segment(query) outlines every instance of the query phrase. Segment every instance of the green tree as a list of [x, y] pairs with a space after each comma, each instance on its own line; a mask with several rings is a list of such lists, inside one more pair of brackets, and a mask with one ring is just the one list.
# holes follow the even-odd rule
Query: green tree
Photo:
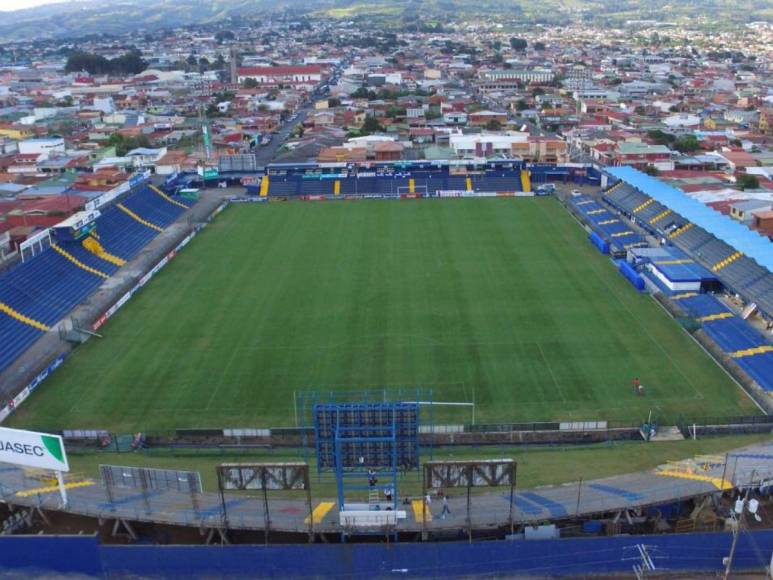
[[700, 144], [697, 138], [693, 135], [685, 135], [675, 140], [673, 144], [674, 149], [682, 153], [690, 153], [696, 151], [700, 149]]
[[215, 39], [218, 44], [220, 44], [225, 41], [230, 41], [235, 39], [235, 36], [233, 32], [229, 30], [220, 30], [215, 35]]
[[502, 124], [499, 120], [495, 119], [490, 119], [487, 123], [485, 127], [487, 130], [492, 131], [497, 131], [501, 129], [502, 128]]
[[125, 155], [130, 151], [136, 148], [145, 147], [150, 147], [151, 143], [146, 135], [140, 135], [136, 137], [126, 137], [119, 133], [113, 133], [108, 140], [108, 144], [115, 147], [116, 151], [116, 155], [120, 157]]
[[522, 52], [526, 50], [528, 44], [525, 39], [516, 37], [512, 37], [510, 40], [510, 44], [512, 49], [517, 51]]
[[256, 79], [250, 77], [246, 78], [245, 78], [242, 84], [243, 88], [250, 89], [255, 88], [259, 86], [259, 84]]
[[754, 175], [748, 174], [742, 174], [737, 178], [736, 182], [740, 189], [743, 191], [747, 189], [754, 189], [759, 188], [759, 182], [758, 178]]
[[375, 92], [369, 90], [364, 87], [360, 87], [351, 94], [352, 98], [362, 98], [370, 100], [374, 100], [377, 96]]
[[376, 118], [372, 116], [366, 116], [365, 120], [361, 129], [361, 134], [366, 135], [383, 131], [383, 128]]
[[651, 176], [657, 176], [659, 175], [659, 171], [655, 166], [651, 165], [647, 165], [644, 170], [645, 173]]
[[670, 145], [676, 140], [676, 136], [672, 134], [663, 131], [659, 129], [655, 129], [647, 132], [648, 137], [652, 139], [656, 143], [662, 145]]
[[340, 107], [341, 103], [340, 99], [333, 97], [328, 99], [328, 107], [333, 108]]
[[426, 110], [424, 115], [426, 120], [432, 120], [437, 119], [441, 117], [441, 113], [439, 108], [435, 107], [431, 107]]
[[406, 116], [406, 109], [401, 107], [393, 106], [386, 111], [386, 116], [390, 118], [395, 118], [401, 116]]
[[136, 48], [133, 48], [126, 53], [113, 59], [108, 59], [100, 55], [83, 52], [74, 52], [69, 55], [65, 67], [65, 71], [70, 73], [75, 72], [86, 71], [90, 74], [138, 74], [147, 68], [147, 62], [142, 59], [141, 54]]

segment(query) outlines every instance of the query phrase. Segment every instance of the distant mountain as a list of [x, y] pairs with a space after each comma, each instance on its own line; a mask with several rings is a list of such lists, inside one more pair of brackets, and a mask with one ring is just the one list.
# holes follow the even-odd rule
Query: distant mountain
[[49, 38], [75, 37], [103, 33], [113, 34], [138, 33], [189, 25], [242, 23], [245, 19], [257, 19], [272, 14], [291, 13], [361, 21], [392, 28], [399, 28], [418, 20], [441, 23], [458, 18], [473, 19], [477, 17], [488, 19], [492, 14], [520, 22], [564, 23], [582, 21], [614, 24], [628, 20], [651, 19], [681, 22], [696, 21], [723, 27], [756, 20], [773, 21], [773, 0], [474, 0], [324, 0], [152, 0], [76, 0], [68, 2], [4, 13], [0, 22], [0, 42]]

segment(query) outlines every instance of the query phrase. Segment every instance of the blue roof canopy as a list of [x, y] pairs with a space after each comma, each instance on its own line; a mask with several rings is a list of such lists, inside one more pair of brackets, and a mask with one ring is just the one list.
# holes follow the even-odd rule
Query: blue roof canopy
[[769, 239], [750, 229], [729, 217], [718, 212], [690, 197], [680, 190], [631, 167], [623, 166], [605, 169], [609, 174], [629, 184], [655, 200], [734, 248], [773, 273], [773, 244]]

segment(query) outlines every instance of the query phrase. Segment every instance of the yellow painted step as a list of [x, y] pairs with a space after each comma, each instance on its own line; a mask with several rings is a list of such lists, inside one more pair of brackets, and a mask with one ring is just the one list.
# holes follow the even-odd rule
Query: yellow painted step
[[9, 306], [1, 302], [0, 303], [0, 312], [3, 312], [19, 321], [43, 331], [48, 331], [49, 327], [21, 313]]
[[673, 300], [678, 300], [693, 297], [698, 295], [698, 293], [694, 292], [686, 292], [684, 293], [683, 293], [671, 296], [672, 301]]
[[740, 358], [748, 356], [752, 356], [760, 354], [764, 354], [769, 352], [773, 352], [773, 346], [769, 345], [761, 345], [761, 346], [735, 351], [729, 355], [733, 358]]
[[637, 213], [642, 210], [644, 209], [653, 203], [654, 203], [654, 199], [651, 198], [646, 201], [637, 207], [633, 210], [633, 213]]
[[51, 247], [58, 253], [64, 257], [72, 263], [78, 267], [90, 273], [101, 277], [105, 279], [109, 278], [109, 275], [97, 269], [91, 267], [85, 264], [76, 258], [68, 252], [56, 244], [53, 244]]
[[164, 229], [146, 220], [119, 202], [116, 206], [125, 213], [143, 225], [160, 232]]
[[414, 515], [416, 523], [432, 522], [432, 517], [431, 511], [429, 505], [425, 505], [425, 500], [411, 500], [411, 505]]
[[268, 196], [269, 192], [269, 177], [268, 175], [264, 175], [261, 180], [260, 191], [260, 197], [264, 197]]
[[694, 224], [690, 223], [687, 224], [669, 234], [669, 239], [673, 239], [679, 236], [693, 227], [694, 227]]
[[695, 473], [687, 470], [666, 469], [668, 470], [661, 470], [656, 473], [661, 476], [697, 481], [700, 481], [712, 484], [719, 490], [726, 490], [734, 488], [732, 482], [717, 477]]
[[719, 262], [712, 267], [712, 271], [716, 272], [722, 269], [731, 263], [740, 258], [743, 254], [737, 251], [725, 259]]
[[[28, 497], [44, 493], [50, 493], [59, 492], [59, 486], [58, 485], [53, 485], [23, 490], [16, 492], [16, 496], [21, 497]], [[94, 480], [83, 480], [85, 481], [72, 482], [64, 484], [65, 489], [70, 489], [91, 486], [95, 485]]]
[[530, 175], [528, 170], [521, 170], [521, 176], [522, 188], [524, 192], [531, 192], [531, 186]]
[[85, 249], [99, 258], [119, 266], [123, 266], [126, 262], [124, 259], [109, 253], [102, 246], [94, 237], [89, 236], [83, 240], [82, 244]]
[[150, 189], [152, 190], [168, 202], [172, 204], [185, 209], [189, 209], [188, 206], [173, 199], [161, 190], [153, 185], [149, 185]]
[[[312, 510], [311, 518], [314, 524], [321, 523], [324, 518], [333, 507], [334, 507], [335, 503], [333, 502], [321, 502]], [[308, 515], [303, 522], [308, 525], [311, 521]]]
[[722, 312], [702, 317], [698, 319], [700, 322], [709, 322], [717, 320], [720, 320], [732, 317], [734, 315], [730, 312]]

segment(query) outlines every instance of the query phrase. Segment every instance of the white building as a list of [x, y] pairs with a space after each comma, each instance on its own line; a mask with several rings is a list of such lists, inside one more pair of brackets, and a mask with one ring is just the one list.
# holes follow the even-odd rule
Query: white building
[[662, 123], [670, 128], [689, 127], [696, 127], [700, 125], [701, 119], [696, 115], [684, 113], [680, 113], [678, 114], [672, 115], [663, 119]]
[[318, 65], [307, 65], [301, 66], [261, 67], [243, 67], [238, 69], [237, 78], [238, 82], [241, 83], [248, 79], [252, 79], [261, 84], [300, 84], [317, 83], [321, 81], [322, 75], [322, 67]]
[[39, 138], [27, 139], [19, 142], [19, 154], [35, 154], [42, 155], [46, 158], [50, 156], [54, 153], [65, 153], [65, 142], [63, 138], [59, 137], [53, 137], [49, 138]]
[[458, 133], [450, 135], [449, 140], [449, 145], [458, 157], [481, 157], [501, 154], [509, 157], [512, 153], [513, 145], [528, 143], [528, 133], [522, 132], [509, 132], [504, 134], [469, 134], [469, 135]]
[[93, 100], [93, 109], [100, 111], [106, 114], [110, 114], [115, 111], [115, 107], [114, 102], [112, 97], [106, 97], [102, 98], [96, 97]]

